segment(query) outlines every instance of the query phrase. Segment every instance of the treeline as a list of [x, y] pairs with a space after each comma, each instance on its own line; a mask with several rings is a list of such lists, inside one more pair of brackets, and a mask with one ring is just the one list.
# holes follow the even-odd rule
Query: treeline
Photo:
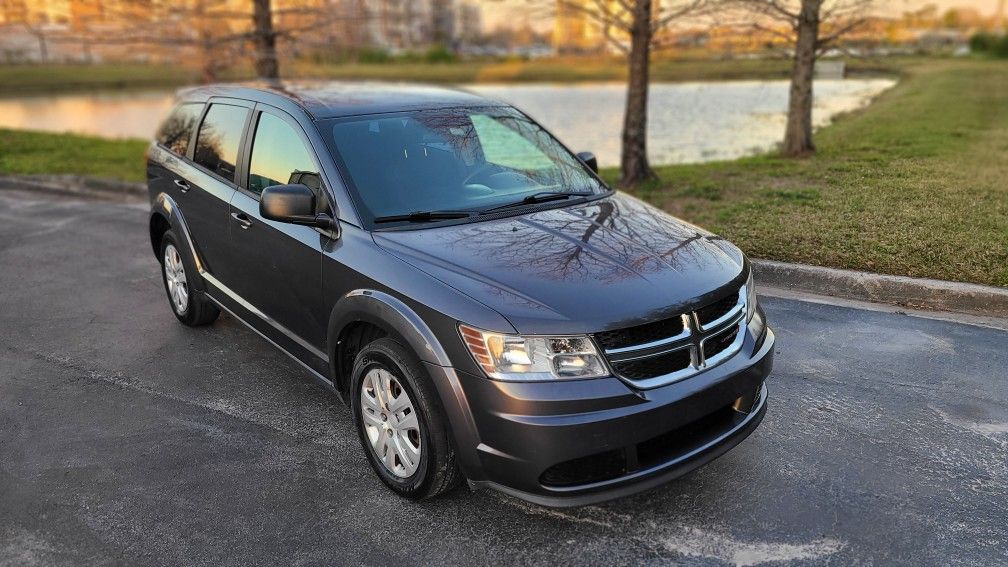
[[343, 64], [350, 63], [373, 64], [406, 63], [454, 63], [460, 60], [459, 55], [442, 45], [436, 45], [423, 50], [415, 50], [393, 51], [381, 48], [371, 48], [330, 50], [313, 50], [301, 54], [301, 58], [318, 64]]

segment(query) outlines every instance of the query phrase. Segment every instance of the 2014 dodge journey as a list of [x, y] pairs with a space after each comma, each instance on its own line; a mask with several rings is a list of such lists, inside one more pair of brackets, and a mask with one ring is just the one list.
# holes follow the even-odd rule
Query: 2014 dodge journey
[[589, 153], [574, 154], [530, 117], [508, 105], [462, 91], [442, 88], [343, 83], [211, 86], [184, 91], [147, 151], [151, 244], [162, 265], [165, 290], [176, 318], [188, 326], [208, 325], [224, 309], [293, 358], [351, 407], [361, 444], [377, 476], [396, 493], [416, 498], [435, 496], [465, 480], [545, 505], [566, 506], [597, 502], [654, 487], [714, 459], [750, 435], [764, 415], [775, 339], [756, 300], [749, 262], [733, 244], [608, 187], [597, 175], [596, 159]]

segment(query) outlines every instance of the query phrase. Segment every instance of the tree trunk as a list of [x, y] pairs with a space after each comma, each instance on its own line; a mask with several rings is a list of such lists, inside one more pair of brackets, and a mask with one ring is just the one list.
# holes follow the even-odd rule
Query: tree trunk
[[822, 0], [803, 0], [797, 25], [797, 37], [789, 96], [789, 105], [786, 130], [782, 151], [784, 155], [794, 157], [806, 155], [815, 151], [812, 135], [813, 80], [816, 57]]
[[217, 81], [217, 70], [219, 66], [214, 47], [212, 43], [212, 39], [208, 37], [206, 31], [201, 31], [201, 37], [198, 45], [200, 61], [200, 68], [201, 74], [200, 79], [203, 84], [210, 84]]
[[217, 82], [217, 71], [216, 64], [209, 55], [205, 55], [206, 51], [204, 49], [204, 54], [202, 58], [202, 62], [200, 70], [200, 80], [202, 84], [211, 84]]
[[655, 177], [649, 165], [647, 155], [647, 106], [648, 98], [650, 46], [652, 37], [651, 22], [652, 9], [650, 0], [637, 0], [633, 6], [631, 33], [631, 45], [628, 61], [628, 87], [622, 136], [621, 169], [620, 186], [631, 187], [641, 182]]
[[255, 68], [258, 79], [275, 80], [279, 79], [278, 61], [276, 51], [276, 35], [273, 28], [271, 4], [271, 0], [253, 0], [253, 8]]
[[41, 63], [47, 63], [49, 59], [48, 43], [46, 38], [44, 32], [39, 31], [36, 35], [37, 40], [39, 45], [39, 59]]

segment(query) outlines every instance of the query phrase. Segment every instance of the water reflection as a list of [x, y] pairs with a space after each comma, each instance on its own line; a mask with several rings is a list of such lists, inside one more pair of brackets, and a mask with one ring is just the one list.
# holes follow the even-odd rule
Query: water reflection
[[[769, 150], [781, 139], [784, 125], [788, 86], [786, 81], [739, 81], [701, 83], [655, 84], [651, 89], [649, 150], [654, 163], [679, 163], [729, 159]], [[548, 85], [475, 85], [468, 88], [485, 95], [510, 102], [529, 113], [575, 150], [595, 151], [601, 166], [618, 165], [624, 87], [618, 84]], [[151, 137], [172, 104], [170, 95], [162, 93], [126, 93], [122, 94], [56, 96], [0, 99], [0, 127], [82, 132], [110, 137]], [[814, 122], [822, 126], [838, 113], [854, 110], [895, 83], [887, 79], [848, 80], [817, 80]]]
[[75, 132], [113, 138], [151, 138], [162, 119], [166, 116], [173, 104], [172, 95], [161, 92], [134, 93], [42, 96], [8, 99], [0, 99], [0, 127], [61, 132]]
[[[782, 138], [786, 119], [788, 81], [733, 81], [729, 82], [658, 83], [650, 86], [648, 151], [653, 163], [687, 163], [731, 159], [771, 150]], [[589, 150], [595, 153], [601, 166], [618, 166], [625, 88], [620, 84], [541, 85], [481, 85], [469, 87], [476, 92], [514, 104], [542, 123], [575, 151]], [[857, 109], [896, 82], [888, 79], [847, 79], [843, 80], [817, 80], [815, 84], [814, 122], [817, 127], [827, 124], [836, 114]]]

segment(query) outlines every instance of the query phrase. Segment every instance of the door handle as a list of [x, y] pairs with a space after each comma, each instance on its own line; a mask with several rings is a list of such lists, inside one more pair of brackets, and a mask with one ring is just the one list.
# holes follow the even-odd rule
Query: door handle
[[185, 180], [179, 179], [174, 179], [174, 183], [183, 193], [187, 192], [190, 188], [189, 184]]
[[252, 221], [243, 213], [238, 213], [232, 212], [231, 217], [240, 225], [242, 229], [247, 229], [253, 225]]

